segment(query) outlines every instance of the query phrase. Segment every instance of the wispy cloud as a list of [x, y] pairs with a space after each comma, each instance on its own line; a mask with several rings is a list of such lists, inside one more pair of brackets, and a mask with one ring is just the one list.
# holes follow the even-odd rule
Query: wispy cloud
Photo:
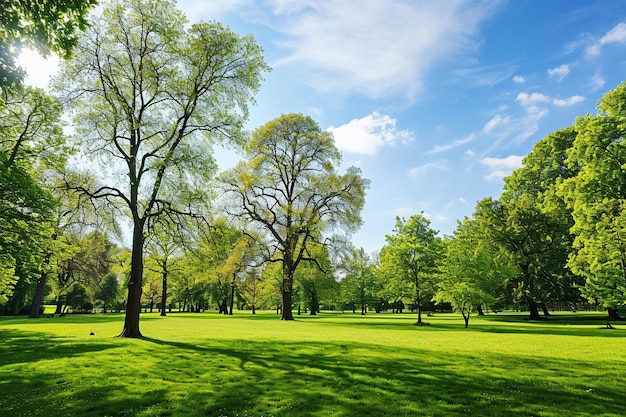
[[575, 95], [568, 98], [562, 99], [554, 99], [553, 102], [554, 105], [560, 107], [568, 107], [583, 102], [585, 99], [585, 97], [579, 95]]
[[487, 180], [501, 180], [512, 173], [516, 169], [521, 167], [523, 156], [514, 155], [510, 155], [504, 158], [495, 158], [487, 157], [480, 160], [480, 164], [490, 169], [490, 173], [483, 177]]
[[404, 96], [411, 100], [420, 92], [427, 74], [438, 65], [475, 52], [479, 43], [476, 39], [479, 24], [495, 11], [495, 2], [411, 2], [391, 0], [372, 0], [352, 1], [340, 0], [287, 2], [283, 0], [272, 0], [275, 25], [287, 38], [280, 44], [290, 51], [288, 56], [272, 65], [295, 65], [305, 69], [310, 84], [322, 92], [361, 94], [372, 97]]
[[434, 154], [439, 153], [445, 152], [447, 151], [463, 145], [469, 143], [475, 139], [476, 135], [472, 133], [465, 138], [456, 140], [448, 144], [442, 145], [435, 145], [432, 150], [426, 152], [426, 155]]
[[586, 50], [586, 56], [596, 56], [600, 54], [603, 46], [616, 43], [621, 44], [626, 44], [626, 23], [623, 22], [618, 24], [611, 29], [601, 38], [596, 42], [590, 46]]
[[414, 167], [408, 170], [407, 174], [410, 178], [414, 179], [427, 172], [433, 170], [443, 171], [447, 171], [448, 167], [446, 161], [442, 160], [438, 161], [427, 163], [420, 166]]
[[524, 76], [516, 75], [511, 79], [516, 83], [519, 84], [523, 84], [526, 82], [526, 78]]
[[397, 142], [407, 143], [414, 140], [413, 134], [408, 130], [404, 130], [398, 129], [396, 125], [397, 121], [389, 116], [376, 112], [359, 119], [354, 119], [347, 123], [338, 127], [331, 126], [327, 129], [334, 135], [336, 144], [339, 149], [359, 154], [375, 155], [381, 147], [393, 145]]
[[558, 78], [559, 81], [562, 81], [570, 72], [570, 67], [568, 64], [564, 64], [557, 67], [553, 68], [547, 70], [549, 76], [552, 77]]

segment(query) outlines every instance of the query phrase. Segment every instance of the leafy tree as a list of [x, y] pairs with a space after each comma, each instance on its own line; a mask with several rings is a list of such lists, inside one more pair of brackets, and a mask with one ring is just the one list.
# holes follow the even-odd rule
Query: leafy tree
[[79, 30], [83, 30], [87, 26], [86, 16], [92, 6], [96, 4], [97, 0], [12, 0], [2, 2], [0, 9], [0, 90], [12, 85], [21, 83], [25, 74], [24, 70], [16, 66], [16, 58], [23, 47], [34, 48], [44, 55], [54, 52], [67, 59], [76, 43]]
[[440, 302], [449, 302], [455, 310], [461, 312], [465, 321], [465, 327], [468, 328], [470, 316], [473, 310], [494, 302], [503, 289], [504, 285], [517, 271], [510, 263], [508, 256], [493, 243], [485, 234], [477, 221], [466, 218], [463, 222], [459, 222], [453, 237], [449, 237], [443, 240], [445, 247], [445, 257], [440, 266], [440, 272], [437, 282], [438, 290], [434, 298]]
[[580, 300], [579, 288], [582, 284], [580, 276], [573, 273], [566, 267], [568, 258], [572, 251], [573, 237], [570, 230], [574, 224], [571, 210], [557, 192], [561, 184], [568, 179], [576, 176], [579, 170], [578, 166], [567, 166], [567, 155], [576, 137], [576, 130], [572, 127], [568, 127], [549, 134], [543, 139], [535, 144], [530, 153], [524, 158], [522, 167], [514, 171], [511, 176], [505, 178], [505, 191], [501, 197], [502, 201], [513, 201], [525, 195], [529, 195], [541, 211], [550, 214], [552, 227], [548, 232], [552, 245], [549, 252], [550, 257], [543, 257], [541, 284], [541, 304], [545, 315], [549, 314], [544, 300], [575, 303]]
[[302, 290], [301, 295], [305, 305], [309, 310], [311, 315], [316, 315], [321, 309], [320, 305], [327, 293], [336, 289], [337, 283], [334, 278], [327, 247], [319, 245], [311, 245], [309, 252], [316, 261], [306, 261], [301, 264], [294, 276], [296, 285]]
[[120, 285], [118, 277], [115, 273], [110, 273], [105, 276], [100, 284], [94, 298], [103, 302], [103, 313], [107, 313], [107, 307], [112, 308], [112, 306], [116, 304], [120, 294]]
[[626, 144], [624, 140], [626, 133], [625, 118], [626, 84], [621, 84], [615, 89], [605, 94], [599, 103], [597, 116], [590, 115], [577, 119], [575, 124], [576, 136], [572, 146], [568, 153], [567, 166], [578, 171], [577, 175], [565, 180], [559, 190], [573, 214], [574, 251], [569, 260], [569, 265], [573, 271], [585, 277], [586, 281], [582, 291], [584, 296], [591, 301], [601, 303], [609, 312], [610, 319], [619, 317], [618, 311], [626, 302]]
[[47, 248], [54, 232], [52, 224], [55, 200], [49, 190], [44, 186], [42, 172], [47, 169], [61, 167], [64, 161], [63, 138], [60, 119], [61, 105], [39, 89], [25, 88], [0, 91], [0, 220], [3, 225], [0, 235], [0, 255], [3, 259], [0, 285], [4, 287], [5, 296], [11, 294], [6, 312], [16, 313], [32, 298], [35, 288], [32, 284], [39, 281], [38, 291], [43, 291], [49, 254]]
[[75, 283], [71, 288], [67, 295], [67, 305], [75, 312], [89, 312], [93, 309], [93, 305], [92, 300], [86, 289], [83, 285], [79, 283]]
[[422, 326], [422, 308], [425, 300], [431, 298], [426, 295], [432, 296], [434, 292], [434, 279], [437, 266], [443, 253], [441, 240], [437, 235], [438, 231], [430, 229], [430, 221], [421, 214], [412, 215], [408, 220], [397, 216], [393, 234], [386, 236], [387, 245], [381, 251], [381, 267], [386, 275], [400, 288], [407, 289], [413, 294], [411, 299], [415, 304], [418, 316], [417, 324]]
[[516, 298], [527, 305], [530, 313], [529, 318], [535, 320], [540, 319], [538, 305], [553, 288], [556, 278], [567, 274], [565, 258], [568, 250], [563, 250], [564, 241], [569, 238], [563, 230], [564, 223], [560, 211], [539, 205], [536, 197], [527, 193], [508, 201], [500, 201], [487, 198], [478, 203], [474, 216], [482, 225], [482, 229], [490, 239], [508, 253], [512, 263], [518, 268], [518, 273], [510, 282]]
[[210, 146], [217, 140], [240, 142], [243, 138], [242, 127], [247, 115], [247, 105], [260, 86], [261, 72], [268, 69], [262, 58], [261, 49], [251, 36], [241, 37], [217, 23], [199, 23], [188, 26], [185, 16], [169, 0], [112, 1], [79, 40], [74, 58], [63, 67], [59, 85], [65, 97], [74, 108], [77, 137], [86, 151], [102, 157], [102, 175], [97, 183], [72, 184], [74, 188], [95, 199], [105, 199], [130, 218], [132, 225], [132, 258], [124, 326], [120, 337], [141, 337], [139, 323], [143, 270], [143, 255], [145, 239], [153, 222], [161, 216], [179, 217], [197, 213], [204, 204], [207, 186], [215, 170]]
[[282, 263], [281, 293], [282, 297], [282, 320], [294, 320], [292, 309], [295, 271], [303, 260], [315, 261], [309, 252], [313, 244], [323, 244], [322, 236], [339, 226], [348, 231], [361, 224], [360, 212], [364, 204], [364, 193], [369, 181], [361, 178], [359, 169], [350, 167], [346, 174], [340, 175], [335, 170], [342, 159], [330, 133], [322, 131], [312, 118], [298, 114], [289, 114], [280, 116], [254, 131], [246, 150], [247, 161], [224, 173], [221, 178], [226, 192], [236, 200], [232, 209], [232, 214], [257, 226], [269, 239], [271, 252], [266, 257], [266, 261]]
[[373, 261], [363, 248], [358, 248], [351, 247], [348, 254], [342, 265], [345, 275], [341, 282], [346, 300], [352, 304], [359, 304], [361, 307], [361, 315], [365, 315], [367, 311], [368, 305], [374, 302], [378, 292], [375, 267]]

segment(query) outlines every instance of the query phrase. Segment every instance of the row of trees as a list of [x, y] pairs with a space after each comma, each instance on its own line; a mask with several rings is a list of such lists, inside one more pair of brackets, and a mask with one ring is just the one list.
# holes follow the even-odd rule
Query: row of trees
[[[507, 178], [502, 198], [480, 200], [473, 215], [460, 222], [453, 236], [440, 237], [422, 214], [398, 220], [380, 253], [372, 256], [348, 244], [347, 235], [358, 227], [368, 183], [353, 166], [343, 174], [336, 171], [342, 160], [330, 133], [324, 131], [309, 117], [298, 114], [282, 115], [249, 134], [243, 130], [249, 104], [260, 87], [263, 72], [269, 70], [253, 37], [242, 37], [217, 23], [187, 24], [186, 17], [167, 0], [110, 2], [72, 42], [74, 55], [66, 61], [54, 84], [55, 96], [14, 83], [2, 84], [0, 214], [5, 227], [0, 234], [0, 305], [4, 313], [16, 313], [29, 306], [35, 318], [44, 297], [54, 297], [61, 312], [67, 303], [79, 310], [97, 298], [108, 309], [118, 300], [115, 288], [126, 287], [121, 303], [126, 315], [121, 337], [140, 337], [139, 318], [143, 306], [160, 304], [162, 315], [173, 301], [185, 309], [219, 308], [225, 314], [235, 303], [252, 308], [276, 305], [283, 320], [293, 320], [293, 306], [300, 305], [316, 314], [321, 305], [393, 311], [415, 310], [422, 325], [422, 310], [436, 301], [449, 303], [468, 320], [473, 309], [524, 305], [534, 320], [554, 302], [575, 304], [585, 299], [605, 307], [614, 318], [625, 301], [626, 276], [624, 236], [623, 105], [626, 100], [626, 86], [620, 86], [602, 98], [599, 115], [581, 118], [572, 126], [547, 136], [524, 160], [524, 166]], [[241, 149], [245, 161], [216, 177], [217, 168], [210, 148], [216, 141]], [[73, 114], [73, 136], [64, 135], [61, 116], [64, 107]], [[127, 242], [130, 250], [119, 249], [112, 241]]]

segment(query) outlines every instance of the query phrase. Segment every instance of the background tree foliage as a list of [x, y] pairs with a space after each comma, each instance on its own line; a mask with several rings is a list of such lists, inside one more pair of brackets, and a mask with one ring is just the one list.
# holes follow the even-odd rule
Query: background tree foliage
[[387, 244], [381, 251], [380, 255], [382, 272], [389, 280], [393, 281], [398, 291], [399, 299], [404, 299], [414, 304], [418, 317], [417, 325], [422, 325], [422, 311], [425, 301], [430, 301], [435, 292], [435, 282], [437, 267], [443, 250], [441, 238], [437, 237], [437, 231], [430, 228], [430, 221], [421, 214], [412, 215], [408, 220], [397, 216], [393, 234], [386, 236]]
[[586, 281], [582, 292], [589, 300], [598, 302], [608, 309], [611, 317], [616, 318], [618, 310], [626, 305], [626, 145], [624, 141], [626, 132], [626, 83], [602, 96], [596, 116], [590, 115], [577, 119], [574, 125], [576, 136], [568, 153], [567, 166], [578, 171], [576, 175], [566, 179], [559, 190], [572, 212], [574, 223], [572, 231], [575, 236], [572, 255], [569, 264], [573, 271], [585, 277]]
[[270, 242], [270, 252], [265, 260], [281, 263], [283, 272], [281, 288], [282, 298], [282, 320], [293, 320], [292, 308], [295, 271], [303, 260], [316, 262], [311, 250], [314, 245], [323, 245], [324, 233], [331, 233], [339, 227], [348, 232], [361, 224], [360, 215], [368, 182], [361, 177], [359, 169], [352, 167], [343, 175], [337, 174], [336, 169], [342, 158], [336, 147], [331, 133], [322, 131], [314, 120], [300, 114], [287, 114], [274, 119], [254, 131], [246, 150], [247, 161], [241, 163], [221, 176], [225, 190], [233, 199], [233, 207], [229, 209], [234, 216], [254, 223]]

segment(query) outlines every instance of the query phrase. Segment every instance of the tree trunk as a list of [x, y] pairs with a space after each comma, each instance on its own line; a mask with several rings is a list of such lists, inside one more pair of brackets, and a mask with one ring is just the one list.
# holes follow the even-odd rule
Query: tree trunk
[[285, 261], [283, 261], [283, 272], [282, 293], [282, 309], [281, 320], [290, 321], [295, 320], [293, 316], [292, 308], [293, 300], [293, 279], [294, 271], [285, 264]]
[[529, 320], [540, 320], [541, 318], [539, 314], [537, 302], [529, 298], [528, 301], [529, 312], [530, 312], [529, 316]]
[[608, 319], [611, 320], [621, 320], [618, 309], [616, 308], [608, 307], [610, 308], [607, 308], [608, 315]]
[[316, 315], [319, 310], [319, 304], [315, 287], [313, 287], [311, 297], [311, 310], [310, 315]]
[[[38, 280], [32, 304], [30, 313], [29, 318], [40, 318], [40, 309], [44, 290], [47, 277], [47, 272], [45, 272], [45, 268], [47, 268], [47, 262], [44, 261], [44, 266]], [[49, 260], [49, 255], [47, 255], [45, 260]]]
[[142, 283], [143, 267], [143, 246], [144, 242], [143, 233], [143, 222], [135, 219], [133, 234], [132, 253], [131, 270], [129, 282], [124, 327], [118, 337], [138, 338], [142, 337], [139, 324], [141, 309]]
[[161, 303], [161, 307], [160, 316], [166, 316], [167, 296], [167, 271], [165, 268], [162, 275], [162, 288]]
[[228, 297], [224, 296], [221, 303], [219, 307], [219, 314], [224, 314], [224, 315], [228, 314], [227, 302], [227, 298]]
[[63, 303], [63, 299], [61, 295], [60, 294], [57, 298], [57, 300], [55, 312], [54, 314], [62, 314]]
[[252, 305], [252, 313], [253, 315], [257, 313], [256, 312], [255, 305]]
[[477, 310], [477, 314], [480, 316], [484, 316], [485, 314], [483, 310], [482, 304], [479, 304], [476, 306]]
[[230, 306], [229, 315], [233, 316], [234, 293], [235, 295], [235, 285], [231, 285], [231, 291], [230, 302]]
[[541, 305], [542, 311], [544, 316], [549, 316], [551, 315], [544, 301], [541, 301]]
[[470, 317], [470, 313], [469, 310], [466, 314], [465, 310], [462, 310], [462, 314], [464, 319], [465, 324], [465, 328], [468, 328], [469, 321]]

